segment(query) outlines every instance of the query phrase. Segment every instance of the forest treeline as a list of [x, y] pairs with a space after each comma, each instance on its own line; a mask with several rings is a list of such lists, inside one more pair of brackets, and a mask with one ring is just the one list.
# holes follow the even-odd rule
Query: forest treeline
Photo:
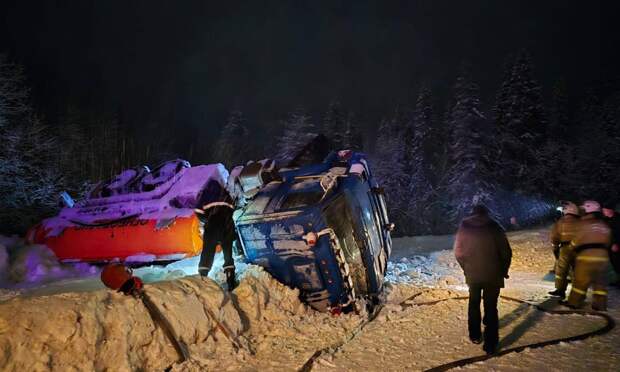
[[446, 100], [437, 100], [447, 92], [436, 92], [425, 86], [420, 87], [415, 102], [406, 102], [386, 110], [386, 117], [378, 123], [369, 123], [334, 100], [320, 116], [313, 116], [301, 105], [273, 127], [273, 136], [256, 136], [240, 108], [232, 109], [216, 140], [207, 143], [199, 138], [181, 155], [174, 148], [175, 124], [143, 124], [138, 132], [124, 125], [115, 114], [103, 115], [83, 112], [69, 105], [53, 126], [48, 126], [34, 107], [23, 68], [0, 57], [0, 231], [22, 232], [42, 217], [55, 213], [59, 205], [59, 193], [64, 190], [78, 198], [97, 181], [109, 178], [125, 168], [186, 156], [196, 163], [221, 161], [228, 167], [263, 157], [287, 158], [317, 134], [322, 133], [329, 137], [333, 150], [346, 148], [368, 152], [373, 171], [384, 188], [391, 217], [397, 224], [397, 234], [409, 235], [452, 232], [459, 219], [476, 203], [484, 203], [506, 227], [538, 224], [548, 219], [557, 200], [594, 198], [611, 205], [620, 202], [620, 87], [613, 81], [595, 84], [588, 91], [569, 94], [567, 83], [559, 79], [543, 96], [543, 88], [536, 80], [530, 55], [523, 50], [506, 64], [504, 75], [492, 100], [485, 102], [466, 63], [460, 68]]

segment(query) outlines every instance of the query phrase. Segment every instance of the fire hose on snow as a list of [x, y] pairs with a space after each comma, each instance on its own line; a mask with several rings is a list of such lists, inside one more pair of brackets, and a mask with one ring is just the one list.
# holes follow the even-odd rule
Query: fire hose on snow
[[[101, 280], [107, 287], [140, 300], [144, 305], [155, 324], [160, 327], [175, 349], [179, 357], [179, 362], [183, 362], [191, 359], [188, 347], [181, 339], [174, 329], [171, 323], [152, 300], [145, 290], [141, 279], [133, 276], [133, 273], [131, 269], [119, 263], [113, 263], [104, 267], [101, 274]], [[216, 328], [221, 331], [230, 342], [235, 350], [241, 349], [242, 347], [232, 333], [216, 316], [212, 311], [204, 307], [205, 312], [215, 324]]]
[[129, 295], [137, 299], [141, 300], [156, 325], [160, 326], [164, 333], [170, 341], [178, 354], [181, 362], [188, 360], [190, 356], [188, 347], [179, 337], [169, 321], [154, 303], [148, 295], [143, 287], [143, 283], [140, 278], [134, 277], [131, 269], [118, 263], [105, 266], [101, 273], [101, 281], [109, 288], [121, 292], [126, 295]]
[[[595, 316], [605, 319], [606, 325], [596, 330], [572, 336], [554, 339], [505, 349], [493, 354], [476, 356], [453, 361], [425, 370], [425, 372], [435, 372], [446, 371], [455, 368], [460, 367], [498, 357], [511, 353], [521, 352], [526, 349], [534, 349], [557, 344], [564, 342], [571, 342], [583, 340], [588, 338], [605, 334], [611, 331], [615, 326], [614, 318], [603, 312], [591, 310], [551, 310], [535, 304], [519, 299], [507, 296], [499, 295], [504, 300], [535, 307], [537, 310], [551, 314], [564, 315], [571, 314]], [[300, 372], [306, 372], [311, 370], [315, 362], [322, 356], [328, 354], [333, 355], [344, 346], [359, 335], [365, 327], [377, 318], [383, 307], [379, 306], [370, 315], [367, 320], [354, 329], [342, 342], [327, 348], [319, 350], [313, 354], [309, 360], [300, 368]], [[432, 301], [415, 303], [410, 303], [413, 299], [429, 291], [422, 291], [406, 299], [399, 304], [402, 308], [424, 306], [432, 306], [443, 302], [455, 300], [468, 300], [468, 296], [451, 297]]]

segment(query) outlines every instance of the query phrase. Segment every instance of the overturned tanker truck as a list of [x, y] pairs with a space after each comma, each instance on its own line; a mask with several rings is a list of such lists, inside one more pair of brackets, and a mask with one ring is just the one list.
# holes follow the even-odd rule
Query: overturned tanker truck
[[245, 198], [244, 206], [236, 211], [234, 217], [241, 246], [248, 261], [263, 267], [277, 279], [289, 286], [299, 288], [303, 300], [317, 310], [337, 313], [357, 308], [356, 299], [363, 298], [371, 305], [377, 302], [381, 291], [391, 249], [390, 233], [394, 225], [389, 221], [382, 190], [373, 177], [364, 154], [344, 150], [331, 153], [322, 163], [278, 170], [272, 161], [261, 161], [233, 169], [230, 176], [235, 186]]
[[138, 167], [126, 170], [110, 180], [97, 185], [84, 200], [74, 203], [69, 197], [65, 197], [65, 206], [57, 216], [44, 220], [29, 231], [27, 237], [30, 242], [47, 245], [61, 262], [88, 262], [99, 263], [118, 261], [134, 265], [146, 263], [167, 263], [199, 254], [202, 249], [202, 237], [200, 231], [200, 223], [194, 212], [195, 207], [209, 201], [210, 197], [219, 195], [220, 188], [225, 187], [229, 172], [220, 164], [214, 164], [191, 167], [187, 161], [178, 159], [166, 162], [151, 170], [146, 167]]
[[30, 242], [47, 245], [61, 262], [120, 262], [131, 265], [163, 264], [200, 254], [202, 247], [201, 224], [194, 212], [195, 208], [218, 198], [223, 186], [239, 197], [234, 217], [239, 242], [247, 261], [261, 266], [285, 285], [299, 289], [302, 299], [317, 310], [336, 312], [355, 310], [359, 298], [365, 298], [368, 304], [375, 303], [381, 290], [391, 248], [390, 230], [394, 229], [388, 218], [382, 189], [376, 184], [364, 154], [344, 150], [330, 153], [323, 161], [315, 159], [278, 169], [273, 161], [261, 161], [234, 168], [229, 174], [221, 163], [191, 167], [187, 161], [177, 160], [165, 162], [151, 171], [146, 166], [129, 169], [108, 181], [98, 184], [84, 200], [74, 203], [66, 197], [66, 205], [57, 216], [44, 220], [30, 230], [27, 237]]

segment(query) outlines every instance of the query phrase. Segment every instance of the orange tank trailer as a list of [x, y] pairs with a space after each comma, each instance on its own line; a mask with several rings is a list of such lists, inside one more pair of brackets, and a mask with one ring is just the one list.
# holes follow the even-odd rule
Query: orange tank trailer
[[156, 229], [157, 221], [137, 219], [99, 226], [74, 226], [68, 227], [57, 237], [46, 237], [46, 233], [41, 225], [37, 226], [30, 236], [35, 243], [47, 245], [55, 254], [60, 261], [75, 261], [75, 257], [80, 257], [79, 261], [92, 262], [98, 262], [116, 260], [125, 261], [128, 257], [132, 261], [141, 261], [135, 257], [142, 255], [155, 256], [155, 261], [163, 261], [194, 256], [200, 253], [202, 249], [202, 238], [200, 234], [198, 218], [194, 214], [187, 217], [177, 217], [170, 225]]

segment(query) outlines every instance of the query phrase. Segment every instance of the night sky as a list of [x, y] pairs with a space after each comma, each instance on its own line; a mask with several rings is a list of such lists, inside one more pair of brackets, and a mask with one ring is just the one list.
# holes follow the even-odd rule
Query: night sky
[[421, 83], [431, 86], [440, 98], [448, 93], [460, 62], [468, 60], [481, 87], [486, 106], [490, 106], [502, 76], [502, 66], [507, 57], [525, 47], [532, 53], [537, 75], [548, 96], [552, 82], [565, 77], [571, 92], [579, 93], [592, 82], [617, 76], [620, 68], [620, 29], [612, 2], [532, 1], [251, 1], [50, 1], [2, 0], [0, 7], [0, 51], [26, 67], [37, 109], [53, 124], [69, 104], [89, 112], [114, 112], [134, 128], [151, 121], [178, 127], [177, 136], [190, 140], [198, 127], [205, 135], [215, 135], [231, 108], [241, 108], [252, 126], [269, 127], [297, 105], [303, 105], [316, 114], [323, 112], [331, 100], [338, 99], [349, 109], [354, 110], [369, 129], [398, 102], [413, 102]]

